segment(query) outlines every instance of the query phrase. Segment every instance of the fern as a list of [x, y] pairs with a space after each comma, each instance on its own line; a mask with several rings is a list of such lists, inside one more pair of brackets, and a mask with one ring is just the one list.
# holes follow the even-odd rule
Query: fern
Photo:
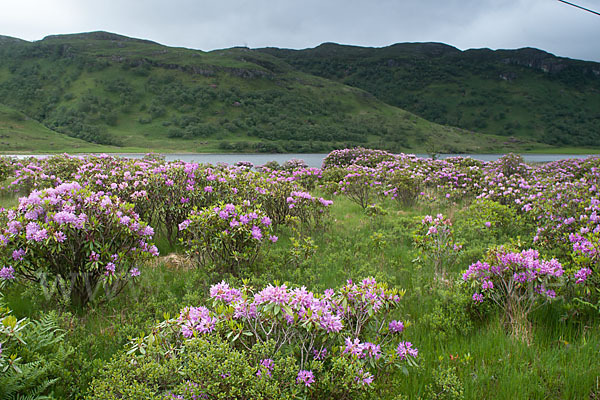
[[0, 373], [0, 400], [23, 400], [28, 399], [39, 400], [53, 398], [49, 395], [53, 386], [58, 380], [65, 361], [72, 352], [71, 348], [65, 347], [64, 342], [65, 332], [59, 327], [57, 314], [52, 312], [42, 316], [39, 320], [31, 321], [24, 335], [26, 345], [21, 345], [16, 349], [19, 355], [24, 360], [17, 365], [21, 372], [17, 372], [11, 368], [4, 373]]

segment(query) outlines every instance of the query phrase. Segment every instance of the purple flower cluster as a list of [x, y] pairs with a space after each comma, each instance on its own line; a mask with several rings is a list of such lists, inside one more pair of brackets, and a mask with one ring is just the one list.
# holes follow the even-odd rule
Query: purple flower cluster
[[260, 362], [258, 372], [257, 370], [256, 375], [260, 377], [265, 375], [270, 378], [275, 365], [274, 360], [270, 359], [262, 359]]
[[473, 294], [473, 301], [481, 303], [487, 297], [509, 312], [515, 312], [515, 307], [519, 307], [526, 315], [538, 299], [553, 299], [556, 295], [555, 291], [549, 286], [558, 284], [564, 273], [562, 266], [557, 260], [540, 260], [538, 251], [531, 249], [516, 253], [507, 251], [502, 248], [498, 248], [490, 255], [488, 260], [472, 263], [463, 275], [463, 280], [471, 282], [477, 288], [477, 292]]
[[372, 358], [376, 360], [381, 357], [381, 346], [368, 342], [361, 343], [360, 339], [356, 338], [353, 340], [349, 338], [345, 338], [345, 346], [342, 351], [343, 354], [348, 354], [353, 355], [360, 359], [367, 357]]
[[313, 372], [308, 370], [300, 370], [298, 373], [296, 381], [297, 384], [302, 384], [306, 386], [306, 387], [310, 387], [312, 383], [316, 382], [315, 381]]
[[574, 277], [576, 279], [575, 283], [578, 284], [582, 284], [586, 281], [588, 277], [592, 275], [592, 271], [590, 268], [586, 268], [584, 267], [575, 272]]
[[394, 320], [392, 321], [390, 321], [388, 328], [391, 333], [399, 333], [403, 331], [404, 330], [404, 326], [403, 322]]
[[210, 311], [205, 307], [187, 307], [181, 311], [178, 321], [181, 327], [181, 331], [184, 337], [188, 338], [192, 337], [196, 333], [203, 334], [212, 332], [215, 328], [217, 321], [217, 319], [211, 315]]
[[182, 240], [187, 246], [189, 255], [203, 254], [198, 260], [200, 263], [212, 262], [236, 267], [242, 264], [252, 264], [259, 254], [266, 243], [277, 241], [277, 237], [271, 234], [273, 228], [271, 218], [258, 208], [253, 208], [248, 201], [240, 205], [228, 204], [221, 203], [217, 205], [193, 211], [189, 214], [187, 219], [179, 224], [179, 229], [182, 235]]
[[4, 267], [0, 269], [0, 279], [7, 280], [11, 280], [15, 279], [14, 272], [15, 274], [14, 268], [11, 266], [7, 266], [9, 267]]
[[412, 347], [412, 343], [410, 342], [400, 342], [397, 347], [396, 349], [396, 353], [401, 360], [404, 360], [409, 356], [415, 359], [418, 355], [418, 349]]

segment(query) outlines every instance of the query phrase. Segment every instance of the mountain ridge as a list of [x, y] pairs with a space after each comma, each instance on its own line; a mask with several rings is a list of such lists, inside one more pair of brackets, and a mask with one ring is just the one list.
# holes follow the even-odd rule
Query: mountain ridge
[[464, 51], [440, 43], [401, 43], [379, 48], [325, 44], [311, 49], [297, 50], [263, 48], [258, 50], [281, 58], [298, 70], [366, 90], [384, 102], [405, 109], [434, 122], [490, 134], [527, 137], [552, 145], [598, 146], [600, 138], [596, 128], [600, 123], [600, 63], [559, 57], [545, 51], [529, 47], [513, 50], [469, 49]]
[[[425, 151], [429, 147], [448, 152], [520, 151], [550, 147], [527, 135], [479, 134], [477, 127], [457, 128], [429, 122], [404, 110], [377, 91], [343, 79], [343, 72], [335, 71], [335, 78], [303, 68], [293, 57], [303, 51], [304, 60], [337, 60], [351, 69], [358, 64], [377, 57], [379, 68], [393, 68], [404, 63], [424, 65], [438, 58], [450, 58], [467, 52], [442, 43], [397, 43], [383, 48], [368, 48], [327, 43], [308, 50], [230, 48], [210, 51], [165, 46], [155, 42], [102, 31], [51, 36], [33, 42], [0, 39], [0, 85], [0, 102], [34, 119], [53, 131], [101, 145], [158, 148], [169, 151], [326, 151], [344, 146], [363, 145], [397, 151]], [[486, 51], [474, 50], [468, 57], [486, 58]], [[548, 53], [537, 50], [538, 59]], [[419, 79], [410, 84], [419, 85]]]

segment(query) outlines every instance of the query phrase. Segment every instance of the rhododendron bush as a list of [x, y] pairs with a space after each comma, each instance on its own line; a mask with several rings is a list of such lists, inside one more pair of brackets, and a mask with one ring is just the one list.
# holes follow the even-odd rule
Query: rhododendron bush
[[414, 233], [413, 238], [415, 246], [419, 249], [420, 257], [431, 264], [435, 272], [445, 275], [447, 269], [451, 267], [456, 261], [458, 253], [462, 250], [462, 245], [456, 242], [454, 238], [454, 234], [452, 226], [452, 222], [441, 214], [434, 217], [430, 215], [425, 216], [422, 220], [420, 229]]
[[123, 386], [111, 387], [101, 378], [95, 382], [96, 396], [120, 396], [135, 387], [143, 388], [153, 395], [171, 398], [190, 398], [191, 393], [201, 398], [215, 394], [215, 387], [228, 392], [234, 384], [244, 395], [250, 386], [256, 389], [257, 382], [277, 382], [278, 396], [302, 396], [313, 399], [330, 398], [353, 398], [371, 390], [376, 379], [389, 377], [388, 372], [416, 365], [419, 350], [410, 342], [399, 339], [405, 327], [404, 323], [390, 318], [398, 306], [403, 293], [368, 278], [358, 283], [349, 282], [337, 291], [330, 289], [322, 293], [309, 292], [305, 287], [289, 288], [285, 285], [270, 285], [257, 292], [248, 287], [234, 288], [224, 282], [211, 286], [212, 306], [185, 307], [177, 318], [164, 321], [155, 326], [151, 335], [133, 340], [127, 353], [114, 366], [121, 367], [147, 363], [149, 358], [157, 358], [158, 362], [173, 366], [184, 365], [198, 345], [204, 347], [204, 354], [214, 354], [218, 358], [228, 358], [233, 352], [248, 361], [237, 374], [235, 370], [223, 370], [222, 366], [215, 366], [220, 373], [213, 375], [213, 380], [198, 379], [204, 371], [197, 372], [196, 378], [189, 369], [169, 380], [150, 385], [146, 383], [151, 378], [141, 371]]
[[180, 224], [179, 228], [183, 236], [182, 240], [189, 255], [195, 258], [200, 264], [205, 265], [212, 263], [230, 272], [237, 272], [240, 267], [252, 265], [260, 253], [265, 243], [277, 241], [277, 237], [272, 234], [272, 221], [261, 209], [252, 207], [247, 200], [241, 205], [226, 204], [220, 203], [214, 206], [192, 211], [187, 219]]
[[520, 252], [511, 252], [503, 248], [498, 248], [490, 251], [486, 260], [477, 262], [471, 265], [463, 275], [463, 280], [471, 282], [477, 291], [473, 295], [473, 301], [482, 302], [489, 298], [503, 310], [506, 321], [517, 336], [527, 337], [527, 317], [535, 305], [556, 298], [556, 288], [560, 285], [564, 271], [561, 264], [555, 258], [548, 261], [540, 259], [538, 251], [531, 249]]
[[117, 293], [131, 279], [138, 275], [143, 261], [159, 252], [150, 241], [154, 233], [152, 228], [139, 219], [132, 206], [115, 197], [110, 197], [93, 192], [76, 183], [69, 183], [40, 191], [34, 191], [27, 197], [21, 198], [17, 208], [5, 211], [6, 225], [2, 228], [0, 254], [3, 263], [13, 269], [16, 276], [32, 281], [42, 283], [46, 289], [57, 288], [64, 296], [81, 303], [86, 303], [91, 300], [100, 285]]

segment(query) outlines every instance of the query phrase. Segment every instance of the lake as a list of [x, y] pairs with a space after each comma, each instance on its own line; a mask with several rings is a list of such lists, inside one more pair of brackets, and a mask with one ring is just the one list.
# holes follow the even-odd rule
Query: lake
[[[321, 153], [287, 154], [242, 154], [238, 153], [224, 154], [213, 154], [172, 153], [168, 154], [164, 154], [167, 161], [171, 161], [180, 160], [186, 162], [209, 163], [214, 164], [221, 163], [234, 164], [240, 161], [247, 161], [251, 162], [256, 166], [262, 165], [270, 161], [276, 161], [281, 164], [291, 159], [302, 159], [311, 167], [321, 167], [323, 159], [328, 155]], [[549, 162], [564, 159], [571, 159], [575, 158], [582, 159], [592, 155], [586, 154], [579, 155], [567, 154], [522, 154], [523, 159], [527, 162]], [[468, 157], [485, 161], [493, 161], [498, 159], [505, 154], [439, 154], [440, 159], [459, 156]], [[115, 153], [110, 155], [131, 158], [142, 158], [145, 154], [137, 153]], [[33, 155], [10, 155], [11, 157], [22, 158], [30, 157]], [[419, 157], [424, 158], [429, 158], [429, 154], [415, 154]], [[46, 157], [49, 155], [36, 155], [32, 157]]]

